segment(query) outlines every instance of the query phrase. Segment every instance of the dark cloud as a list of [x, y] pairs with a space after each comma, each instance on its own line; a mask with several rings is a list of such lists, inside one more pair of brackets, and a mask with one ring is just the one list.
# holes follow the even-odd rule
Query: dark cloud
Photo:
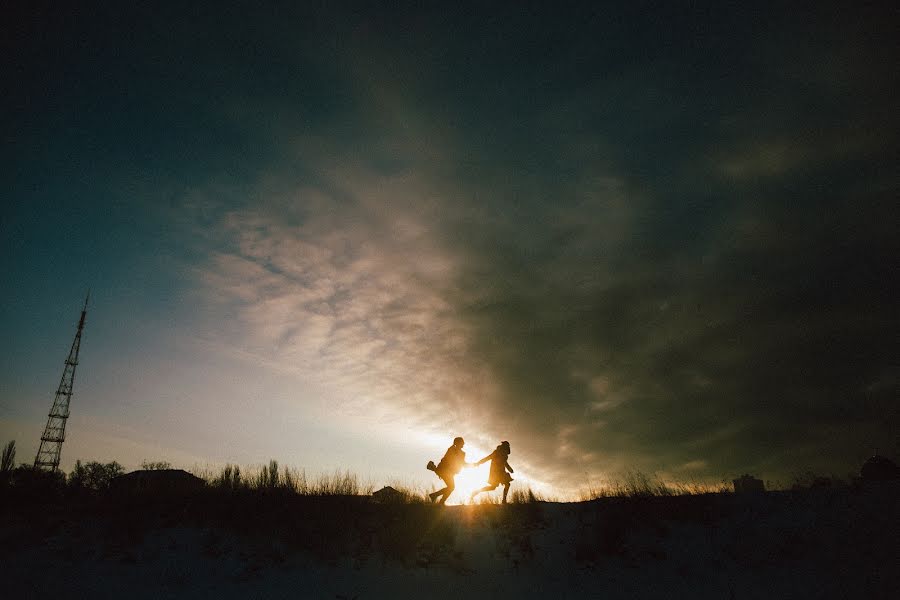
[[[897, 359], [896, 209], [889, 156], [896, 148], [896, 119], [886, 82], [894, 80], [883, 52], [886, 32], [873, 14], [805, 15], [726, 24], [695, 15], [683, 22], [641, 23], [643, 35], [665, 27], [666, 35], [629, 41], [627, 59], [616, 63], [600, 41], [579, 53], [580, 34], [605, 39], [602, 23], [585, 23], [547, 49], [544, 62], [516, 61], [497, 95], [486, 82], [477, 105], [503, 106], [488, 130], [497, 135], [485, 144], [483, 131], [465, 131], [469, 156], [454, 173], [481, 216], [448, 224], [446, 245], [465, 249], [459, 307], [474, 332], [473, 362], [489, 365], [503, 390], [488, 427], [510, 438], [515, 433], [542, 468], [568, 474], [635, 466], [672, 472], [703, 461], [702, 474], [716, 476], [749, 469], [784, 477], [800, 467], [849, 471], [872, 445], [891, 446], [897, 419], [889, 407], [896, 395]], [[503, 103], [512, 88], [523, 93], [519, 103]], [[556, 56], [580, 57], [562, 70]], [[886, 435], [883, 420], [893, 420], [893, 433]]]
[[[852, 468], [876, 441], [883, 446], [891, 442], [881, 424], [896, 387], [896, 227], [895, 186], [888, 157], [897, 142], [882, 27], [874, 14], [844, 15], [817, 9], [815, 14], [739, 14], [726, 11], [612, 14], [427, 15], [352, 20], [333, 64], [346, 68], [358, 90], [364, 133], [337, 143], [321, 127], [335, 160], [350, 158], [378, 174], [415, 173], [425, 181], [411, 199], [383, 198], [385, 209], [408, 213], [418, 197], [437, 199], [426, 216], [432, 241], [457, 265], [439, 290], [466, 332], [466, 355], [447, 354], [431, 368], [453, 364], [456, 378], [487, 369], [491, 393], [476, 385], [455, 396], [452, 381], [419, 391], [433, 400], [419, 410], [463, 418], [493, 435], [510, 439], [545, 477], [563, 486], [582, 476], [634, 467], [696, 477], [721, 477], [746, 469], [784, 478], [800, 466], [840, 472]], [[397, 357], [401, 369], [415, 369], [414, 362]]]

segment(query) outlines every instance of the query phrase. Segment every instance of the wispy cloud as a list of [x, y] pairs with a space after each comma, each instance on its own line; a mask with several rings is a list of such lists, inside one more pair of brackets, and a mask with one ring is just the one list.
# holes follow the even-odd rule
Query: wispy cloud
[[330, 182], [340, 196], [323, 206], [323, 192], [301, 189], [291, 192], [290, 199], [266, 209], [251, 208], [226, 212], [217, 225], [232, 247], [214, 251], [200, 273], [208, 304], [235, 318], [230, 329], [207, 333], [220, 343], [235, 346], [265, 361], [338, 391], [344, 402], [336, 411], [368, 411], [386, 404], [411, 413], [432, 428], [447, 428], [472, 414], [484, 392], [479, 385], [479, 375], [467, 357], [470, 334], [454, 305], [460, 257], [441, 246], [438, 216], [428, 209], [421, 187], [414, 179], [359, 174]]

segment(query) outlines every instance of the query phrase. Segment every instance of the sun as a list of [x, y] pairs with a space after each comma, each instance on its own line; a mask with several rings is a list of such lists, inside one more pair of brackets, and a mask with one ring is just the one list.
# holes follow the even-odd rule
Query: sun
[[487, 481], [489, 470], [489, 462], [477, 467], [469, 468], [465, 468], [455, 477], [455, 490], [448, 500], [446, 504], [464, 504], [468, 502], [469, 497], [472, 492], [487, 485]]

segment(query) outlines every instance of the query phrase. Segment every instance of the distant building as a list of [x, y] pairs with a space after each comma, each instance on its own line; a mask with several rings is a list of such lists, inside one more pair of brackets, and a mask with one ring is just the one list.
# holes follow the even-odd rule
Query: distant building
[[134, 493], [182, 493], [195, 491], [205, 487], [205, 481], [181, 469], [164, 469], [162, 470], [138, 470], [116, 477], [112, 482], [111, 488], [117, 492]]
[[894, 462], [887, 458], [876, 453], [863, 464], [860, 470], [860, 476], [863, 481], [887, 481], [900, 479], [900, 469]]
[[402, 502], [404, 498], [404, 494], [390, 486], [385, 486], [372, 494], [372, 499], [374, 502], [385, 503], [397, 503]]
[[734, 489], [735, 493], [741, 494], [746, 493], [757, 493], [764, 492], [765, 489], [763, 481], [748, 474], [744, 474], [739, 478], [733, 480]]

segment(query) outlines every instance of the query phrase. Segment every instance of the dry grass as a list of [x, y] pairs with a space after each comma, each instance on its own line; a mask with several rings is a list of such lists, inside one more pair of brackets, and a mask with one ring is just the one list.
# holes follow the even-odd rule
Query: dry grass
[[665, 482], [655, 475], [649, 475], [640, 471], [633, 470], [626, 472], [614, 479], [592, 483], [579, 494], [579, 501], [588, 501], [600, 498], [639, 498], [685, 496], [715, 493], [731, 492], [731, 483], [724, 480], [715, 484], [694, 481], [684, 482]]
[[[535, 491], [529, 486], [523, 488], [512, 486], [508, 494], [507, 499], [508, 504], [526, 504], [544, 502], [554, 502], [558, 501], [557, 499]], [[479, 505], [498, 505], [502, 503], [502, 488], [497, 488], [499, 489], [489, 493], [482, 493], [476, 496], [470, 504]]]
[[234, 492], [274, 492], [305, 496], [363, 496], [370, 495], [374, 487], [371, 483], [363, 482], [354, 474], [349, 471], [338, 471], [318, 475], [313, 478], [307, 476], [305, 470], [291, 468], [286, 466], [280, 467], [277, 461], [271, 460], [268, 464], [244, 469], [237, 465], [226, 465], [216, 472], [206, 468], [194, 469], [193, 474], [204, 480], [211, 489]]

